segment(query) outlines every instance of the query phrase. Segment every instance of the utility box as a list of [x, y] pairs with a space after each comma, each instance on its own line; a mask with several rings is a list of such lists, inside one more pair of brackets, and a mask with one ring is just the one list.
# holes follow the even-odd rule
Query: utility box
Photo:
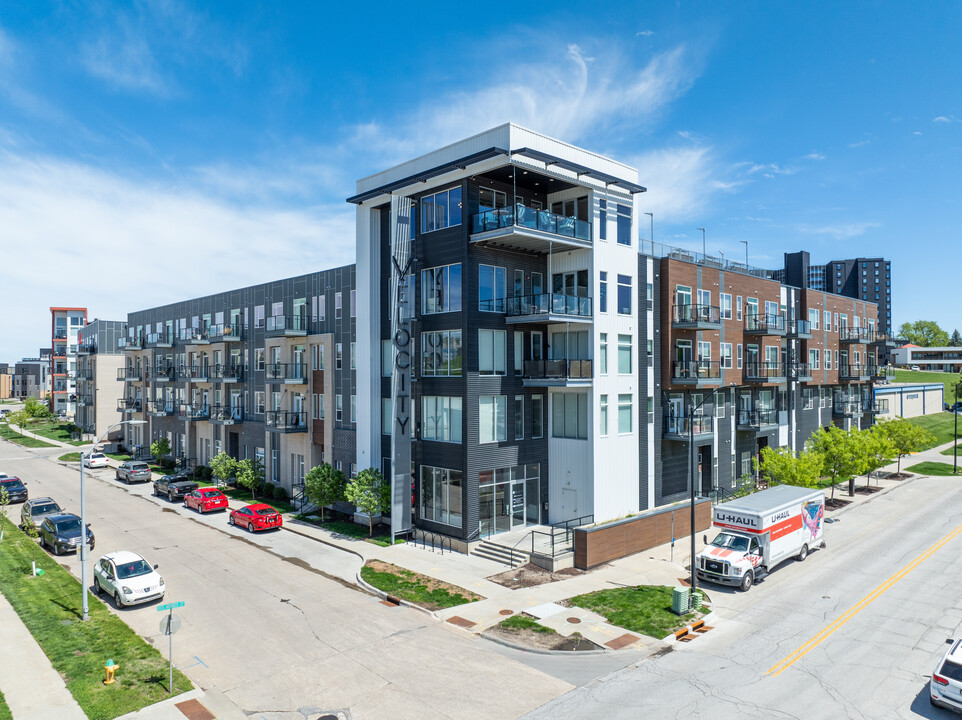
[[672, 606], [672, 611], [678, 615], [689, 613], [689, 600], [690, 588], [673, 587]]

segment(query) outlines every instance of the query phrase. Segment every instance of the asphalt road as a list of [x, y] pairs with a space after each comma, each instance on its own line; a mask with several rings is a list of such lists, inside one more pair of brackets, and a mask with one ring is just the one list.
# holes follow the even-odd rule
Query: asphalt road
[[838, 516], [839, 522], [827, 525], [825, 536], [828, 547], [812, 554], [803, 564], [790, 560], [747, 594], [708, 585], [722, 618], [717, 627], [692, 642], [585, 685], [525, 716], [529, 718], [800, 718], [936, 718], [953, 716], [928, 704], [928, 677], [945, 648], [944, 640], [962, 633], [962, 501], [962, 485], [951, 478], [925, 478], [912, 481]]
[[[249, 716], [274, 719], [316, 717], [319, 711], [348, 710], [352, 718], [515, 718], [570, 689], [572, 685], [508, 657], [493, 646], [412, 609], [391, 607], [322, 573], [337, 575], [337, 563], [358, 563], [352, 556], [291, 533], [274, 531], [254, 536], [227, 525], [226, 513], [199, 518], [164, 500], [150, 498], [148, 485], [126, 486], [113, 480], [113, 470], [88, 471], [87, 514], [97, 540], [90, 567], [102, 553], [119, 549], [134, 550], [160, 566], [168, 588], [165, 602], [185, 600], [182, 629], [174, 636], [174, 661], [199, 687], [218, 689]], [[79, 472], [48, 460], [63, 453], [63, 449], [30, 451], [0, 441], [0, 469], [25, 479], [32, 498], [48, 494], [69, 510], [79, 513]], [[160, 614], [152, 604], [119, 610], [109, 607], [166, 654], [168, 641], [159, 631]], [[65, 555], [60, 561], [79, 578], [79, 560]], [[20, 512], [18, 505], [10, 507], [10, 518]]]

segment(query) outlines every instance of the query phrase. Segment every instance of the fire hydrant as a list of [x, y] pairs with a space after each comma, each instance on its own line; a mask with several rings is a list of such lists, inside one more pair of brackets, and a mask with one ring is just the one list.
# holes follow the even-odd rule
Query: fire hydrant
[[105, 677], [104, 684], [112, 684], [115, 682], [114, 677], [115, 671], [120, 667], [111, 658], [106, 661], [104, 668], [105, 670]]

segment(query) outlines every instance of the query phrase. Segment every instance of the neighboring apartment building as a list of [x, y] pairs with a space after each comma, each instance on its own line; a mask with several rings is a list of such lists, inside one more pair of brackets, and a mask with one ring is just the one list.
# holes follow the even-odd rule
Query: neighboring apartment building
[[895, 349], [892, 354], [894, 364], [907, 369], [918, 365], [919, 371], [958, 373], [962, 372], [962, 347], [921, 347], [911, 344], [907, 344]]
[[0, 399], [9, 399], [13, 397], [13, 368], [5, 367], [0, 372]]
[[41, 349], [39, 358], [24, 358], [14, 365], [12, 396], [19, 399], [24, 399], [31, 397], [41, 400], [49, 398], [51, 353], [50, 349]]
[[[80, 330], [78, 340], [76, 373], [77, 377], [77, 398], [74, 422], [85, 433], [99, 437], [119, 420], [116, 408], [123, 389], [116, 381], [118, 371], [124, 364], [124, 356], [120, 344], [126, 333], [126, 323], [122, 321], [108, 321], [95, 319]], [[124, 437], [123, 428], [116, 428], [106, 440], [112, 441]]]
[[123, 419], [146, 419], [147, 425], [129, 427], [127, 445], [147, 447], [160, 436], [169, 439], [174, 455], [194, 464], [205, 465], [222, 450], [237, 458], [255, 457], [264, 462], [266, 478], [292, 491], [302, 486], [308, 469], [327, 461], [349, 474], [355, 470], [355, 425], [357, 413], [354, 373], [357, 355], [353, 341], [355, 329], [354, 266], [346, 266], [129, 313], [122, 345], [125, 363], [116, 373], [124, 388], [117, 405]]
[[51, 330], [52, 354], [50, 366], [51, 387], [50, 408], [57, 413], [64, 412], [71, 416], [75, 414], [77, 393], [76, 373], [78, 340], [78, 333], [86, 323], [86, 308], [70, 307], [51, 307]]

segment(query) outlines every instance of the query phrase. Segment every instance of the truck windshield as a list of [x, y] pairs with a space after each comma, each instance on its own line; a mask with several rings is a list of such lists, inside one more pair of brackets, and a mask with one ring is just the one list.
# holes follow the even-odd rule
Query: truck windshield
[[712, 546], [719, 547], [742, 552], [746, 552], [749, 547], [749, 542], [748, 538], [733, 535], [726, 533], [720, 533], [711, 543]]

